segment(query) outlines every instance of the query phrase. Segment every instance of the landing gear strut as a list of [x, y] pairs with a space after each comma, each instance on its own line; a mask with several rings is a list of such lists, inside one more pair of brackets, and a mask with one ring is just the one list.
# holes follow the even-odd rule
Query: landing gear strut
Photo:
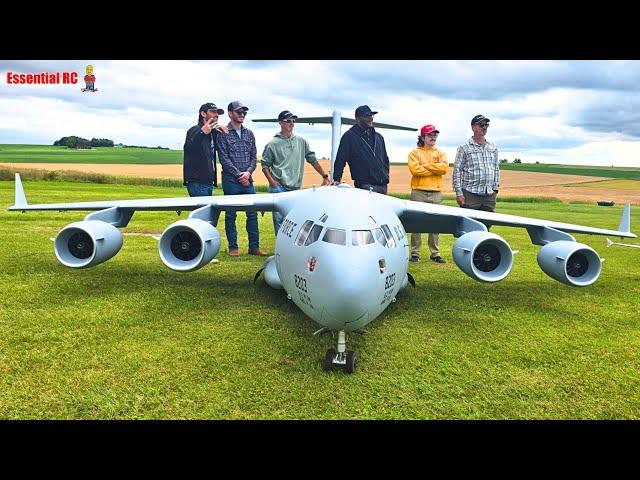
[[338, 338], [337, 351], [333, 347], [326, 352], [323, 367], [324, 371], [330, 371], [334, 364], [343, 367], [347, 373], [351, 374], [355, 371], [356, 359], [356, 355], [354, 351], [346, 351], [346, 335], [344, 331], [338, 331]]

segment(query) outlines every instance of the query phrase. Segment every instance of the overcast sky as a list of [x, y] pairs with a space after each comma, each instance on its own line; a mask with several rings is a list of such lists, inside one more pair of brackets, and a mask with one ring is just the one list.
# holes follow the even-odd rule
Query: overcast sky
[[[280, 127], [276, 124], [250, 122], [252, 118], [272, 118], [285, 108], [300, 116], [329, 116], [335, 109], [345, 117], [353, 118], [355, 106], [366, 104], [378, 112], [375, 121], [417, 127], [431, 122], [441, 131], [437, 144], [454, 160], [456, 147], [471, 136], [470, 119], [478, 113], [492, 119], [487, 138], [498, 145], [500, 158], [520, 158], [524, 162], [562, 163], [640, 167], [640, 61], [459, 61], [286, 60], [278, 61], [111, 61], [90, 60], [0, 61], [0, 143], [51, 144], [62, 136], [101, 137], [120, 143], [181, 149], [187, 129], [196, 123], [198, 105], [210, 100], [225, 110], [229, 101], [240, 100], [251, 109], [244, 124], [255, 132], [259, 151]], [[7, 72], [20, 73], [59, 72], [79, 72], [80, 82], [76, 85], [7, 85]], [[391, 162], [405, 162], [409, 151], [416, 146], [417, 133], [382, 129]], [[330, 125], [297, 125], [294, 132], [307, 138], [320, 158], [330, 156]], [[86, 64], [93, 64], [97, 93], [81, 93]], [[221, 118], [228, 123], [226, 112]]]

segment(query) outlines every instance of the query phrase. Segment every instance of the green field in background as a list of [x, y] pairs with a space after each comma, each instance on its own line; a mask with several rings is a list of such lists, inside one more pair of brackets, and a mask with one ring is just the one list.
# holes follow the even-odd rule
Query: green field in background
[[640, 168], [612, 167], [584, 166], [553, 164], [533, 164], [529, 163], [517, 164], [509, 163], [500, 165], [501, 170], [507, 170], [558, 174], [575, 175], [594, 176], [635, 180], [640, 180]]
[[0, 163], [62, 163], [107, 164], [181, 164], [183, 160], [183, 150], [146, 149], [140, 148], [96, 147], [89, 150], [72, 149], [62, 146], [4, 144], [0, 144]]

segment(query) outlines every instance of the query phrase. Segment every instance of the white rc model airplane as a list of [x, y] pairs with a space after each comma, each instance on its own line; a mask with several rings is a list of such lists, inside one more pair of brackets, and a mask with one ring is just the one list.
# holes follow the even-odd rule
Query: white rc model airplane
[[[31, 205], [27, 203], [19, 175], [16, 173], [15, 204], [9, 210], [93, 211], [81, 221], [72, 223], [63, 228], [54, 240], [54, 252], [59, 261], [67, 267], [82, 268], [94, 266], [111, 258], [121, 249], [123, 238], [119, 228], [126, 227], [135, 211], [191, 211], [189, 217], [170, 224], [159, 238], [159, 256], [166, 266], [178, 272], [194, 271], [209, 264], [220, 250], [221, 241], [216, 226], [221, 211], [232, 209], [243, 211], [278, 211], [285, 217], [276, 238], [274, 255], [268, 258], [254, 279], [263, 271], [266, 283], [275, 289], [284, 289], [288, 297], [307, 315], [322, 327], [315, 334], [338, 332], [337, 349], [329, 349], [325, 354], [324, 369], [328, 370], [337, 364], [352, 374], [356, 363], [355, 352], [346, 350], [346, 333], [364, 333], [363, 328], [375, 319], [394, 301], [400, 289], [415, 282], [408, 272], [409, 248], [407, 233], [446, 233], [457, 238], [453, 246], [452, 256], [458, 267], [471, 278], [485, 282], [495, 282], [507, 277], [512, 267], [514, 252], [504, 239], [488, 230], [494, 225], [526, 228], [533, 244], [542, 245], [536, 258], [542, 270], [553, 279], [572, 286], [586, 286], [594, 283], [601, 273], [602, 259], [591, 247], [577, 242], [570, 232], [636, 238], [630, 231], [630, 204], [626, 205], [617, 231], [496, 213], [404, 200], [354, 188], [345, 184], [280, 193], [86, 202]], [[333, 117], [314, 118], [314, 123], [333, 123], [332, 165], [336, 154], [341, 123], [354, 122], [335, 112]], [[394, 126], [373, 123], [386, 129]]]
[[623, 243], [613, 242], [607, 238], [606, 240], [607, 242], [607, 247], [614, 245], [626, 247], [635, 248], [640, 248], [640, 245], [630, 244]]

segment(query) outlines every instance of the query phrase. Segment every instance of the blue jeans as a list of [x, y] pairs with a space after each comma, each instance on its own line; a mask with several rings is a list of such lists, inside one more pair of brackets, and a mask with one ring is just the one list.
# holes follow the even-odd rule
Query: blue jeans
[[[272, 214], [274, 230], [276, 237], [283, 219], [282, 215], [279, 212], [273, 211]], [[299, 190], [296, 188], [292, 188], [281, 185], [274, 186], [276, 187], [269, 186], [269, 191], [272, 193], [278, 193], [296, 190]]]
[[213, 186], [210, 184], [205, 184], [194, 182], [188, 182], [186, 186], [190, 197], [199, 196], [212, 196]]
[[[229, 250], [238, 250], [236, 223], [236, 214], [237, 210], [233, 209], [229, 209], [225, 211], [225, 231], [229, 246]], [[249, 244], [249, 250], [255, 250], [259, 248], [259, 235], [257, 211], [247, 211], [246, 230], [248, 234]], [[252, 184], [245, 186], [232, 182], [226, 182], [222, 182], [223, 191], [225, 195], [255, 194], [255, 190]]]

